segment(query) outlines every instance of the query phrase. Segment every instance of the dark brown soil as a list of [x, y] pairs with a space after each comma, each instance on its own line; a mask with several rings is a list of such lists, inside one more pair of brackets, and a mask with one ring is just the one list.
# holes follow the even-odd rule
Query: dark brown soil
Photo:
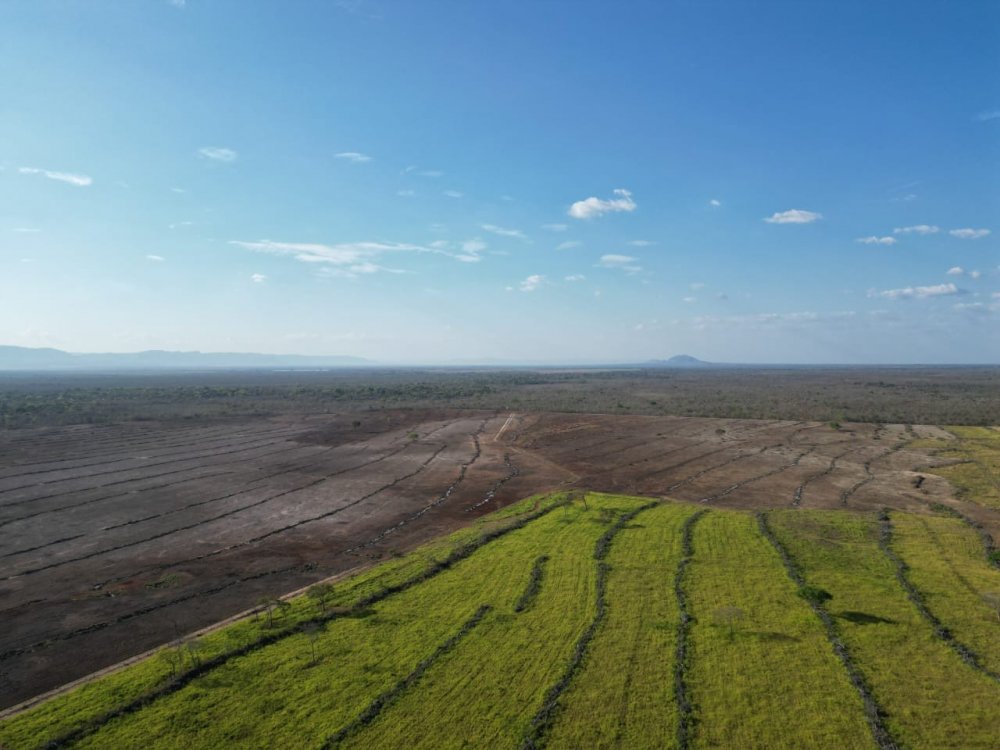
[[[905, 447], [915, 436], [940, 436], [934, 428], [845, 423], [839, 430], [821, 423], [536, 413], [519, 414], [436, 410], [273, 418], [194, 424], [149, 422], [0, 432], [0, 709], [249, 608], [262, 596], [285, 592], [414, 546], [526, 495], [554, 489], [580, 488], [683, 499], [704, 504], [740, 508], [781, 507], [871, 509], [886, 506], [919, 510], [943, 501], [965, 510], [945, 481], [928, 474], [918, 487], [916, 469], [934, 464], [936, 459]], [[976, 518], [1000, 537], [997, 514], [974, 508]]]

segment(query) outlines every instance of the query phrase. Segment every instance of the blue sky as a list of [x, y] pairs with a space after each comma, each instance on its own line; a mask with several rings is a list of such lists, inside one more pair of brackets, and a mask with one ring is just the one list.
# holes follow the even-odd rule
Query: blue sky
[[151, 0], [68, 2], [7, 0], [0, 13], [0, 343], [91, 351], [168, 349], [357, 355], [395, 364], [488, 361], [574, 363], [640, 361], [684, 352], [715, 361], [830, 363], [1000, 363], [1000, 5], [994, 2], [472, 2]]

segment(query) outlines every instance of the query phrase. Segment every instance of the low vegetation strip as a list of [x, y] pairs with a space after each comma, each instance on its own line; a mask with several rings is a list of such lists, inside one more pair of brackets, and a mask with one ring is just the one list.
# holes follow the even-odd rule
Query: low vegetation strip
[[[360, 578], [360, 595], [348, 604], [317, 614], [306, 607], [299, 606], [298, 618], [288, 617], [289, 622], [273, 630], [260, 630], [245, 624], [230, 631], [238, 634], [242, 641], [235, 646], [228, 639], [221, 637], [213, 641], [214, 649], [206, 649], [197, 662], [183, 669], [165, 674], [159, 669], [160, 679], [145, 678], [131, 683], [124, 675], [112, 675], [109, 679], [113, 686], [110, 695], [116, 706], [99, 708], [110, 698], [100, 691], [100, 682], [61, 697], [7, 723], [0, 732], [0, 743], [21, 738], [23, 747], [65, 747], [96, 731], [112, 720], [147, 707], [153, 702], [177, 692], [196, 679], [229, 662], [301, 633], [303, 627], [318, 625], [363, 613], [375, 604], [418, 585], [448, 570], [487, 544], [521, 528], [554, 510], [563, 501], [557, 500], [511, 522], [483, 531], [470, 538], [468, 534], [458, 534], [460, 541], [443, 559], [425, 563], [415, 572], [401, 578], [380, 581], [382, 585], [366, 592], [363, 586], [365, 577]], [[379, 579], [385, 578], [385, 572], [380, 571]], [[423, 559], [416, 555], [415, 559], [418, 563]], [[95, 700], [88, 700], [93, 692]]]
[[689, 639], [692, 621], [685, 588], [685, 573], [694, 553], [693, 544], [693, 534], [694, 526], [708, 511], [702, 510], [688, 517], [682, 528], [681, 556], [674, 578], [674, 592], [677, 602], [679, 615], [677, 629], [674, 666], [674, 692], [678, 715], [676, 735], [676, 743], [679, 750], [687, 750], [690, 746], [693, 727], [694, 712], [687, 682], [687, 671], [689, 664]]
[[864, 708], [865, 716], [876, 744], [882, 750], [899, 750], [899, 744], [885, 723], [885, 710], [880, 706], [848, 647], [840, 637], [834, 620], [824, 603], [823, 589], [809, 588], [803, 573], [785, 544], [774, 532], [768, 520], [768, 514], [758, 512], [757, 516], [759, 527], [762, 534], [773, 546], [781, 558], [789, 577], [797, 585], [812, 609], [823, 625], [828, 639], [835, 653], [842, 663], [852, 684], [861, 698]]
[[897, 559], [897, 575], [902, 575], [912, 599], [915, 593], [921, 603], [917, 606], [930, 615], [932, 626], [947, 633], [959, 654], [963, 655], [962, 649], [973, 655], [976, 664], [996, 679], [1000, 678], [1000, 572], [985, 562], [976, 534], [959, 518], [893, 513], [890, 521], [883, 521], [884, 540], [889, 553]]
[[[692, 747], [793, 749], [802, 748], [866, 748], [872, 744], [861, 701], [828, 642], [825, 631], [784, 571], [781, 559], [749, 514], [711, 513], [700, 520], [693, 530], [694, 553], [684, 578], [691, 619], [689, 658], [686, 680], [694, 708]], [[792, 723], [778, 718], [785, 714], [796, 716]]]
[[768, 518], [775, 534], [800, 569], [806, 593], [826, 602], [823, 607], [836, 624], [836, 634], [855, 662], [883, 714], [884, 726], [899, 745], [916, 748], [956, 748], [991, 747], [996, 745], [996, 707], [1000, 697], [1000, 685], [982, 673], [966, 668], [953, 650], [940, 640], [932, 637], [926, 623], [913, 606], [895, 576], [895, 566], [879, 547], [879, 525], [875, 514], [791, 510], [769, 512]]
[[546, 555], [541, 555], [534, 562], [528, 583], [525, 588], [514, 607], [514, 611], [518, 613], [525, 611], [531, 604], [537, 595], [541, 587], [545, 564], [550, 558]]
[[415, 684], [436, 660], [451, 650], [475, 627], [479, 624], [490, 609], [490, 605], [481, 605], [457, 632], [437, 647], [433, 653], [418, 664], [416, 668], [389, 690], [381, 694], [352, 722], [336, 732], [321, 745], [322, 750], [331, 750], [339, 745], [349, 736], [370, 723], [403, 692]]
[[659, 748], [671, 745], [676, 734], [677, 710], [673, 688], [675, 642], [678, 610], [671, 583], [681, 556], [682, 525], [697, 509], [689, 504], [663, 503], [645, 512], [639, 521], [628, 524], [621, 531], [605, 557], [610, 566], [606, 587], [607, 613], [595, 635], [581, 670], [561, 698], [559, 715], [546, 738], [549, 747], [574, 748]]
[[568, 665], [559, 679], [549, 688], [542, 705], [533, 718], [521, 746], [522, 750], [534, 750], [545, 746], [546, 733], [551, 728], [560, 705], [560, 698], [579, 669], [589, 646], [606, 613], [606, 587], [607, 577], [610, 567], [604, 560], [611, 544], [622, 528], [639, 514], [654, 507], [658, 503], [652, 502], [623, 514], [619, 518], [598, 540], [595, 546], [593, 556], [597, 563], [597, 572], [595, 584], [596, 599], [594, 616], [587, 628], [577, 641]]
[[944, 477], [959, 488], [961, 498], [991, 508], [1000, 509], [1000, 432], [984, 427], [951, 426], [947, 429], [955, 436], [956, 440], [938, 441], [937, 456], [955, 461], [951, 465], [929, 468], [928, 472]]

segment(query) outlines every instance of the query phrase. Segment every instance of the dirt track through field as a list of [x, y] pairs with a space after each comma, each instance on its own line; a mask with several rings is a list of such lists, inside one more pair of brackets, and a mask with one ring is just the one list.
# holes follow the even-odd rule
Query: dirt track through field
[[253, 419], [230, 423], [167, 425], [150, 423], [0, 432], [0, 670], [0, 709], [248, 608], [261, 596], [280, 594], [412, 546], [529, 494], [556, 489], [588, 489], [680, 499], [736, 508], [788, 507], [914, 508], [950, 498], [943, 482], [913, 483], [914, 469], [934, 464], [934, 458], [906, 447], [919, 433], [904, 425], [829, 425], [807, 422], [433, 410]]

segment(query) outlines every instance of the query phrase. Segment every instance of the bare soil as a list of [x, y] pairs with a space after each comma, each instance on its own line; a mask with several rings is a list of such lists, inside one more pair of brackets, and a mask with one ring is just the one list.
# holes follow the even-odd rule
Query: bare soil
[[969, 513], [1000, 537], [1000, 515], [956, 500], [948, 482], [919, 471], [941, 460], [905, 446], [916, 437], [942, 437], [938, 428], [897, 424], [845, 424], [838, 429], [816, 422], [447, 410], [433, 409], [239, 419], [227, 422], [141, 422], [0, 432], [0, 708], [6, 707], [247, 609], [261, 596], [279, 594], [412, 547], [531, 493], [578, 488], [681, 499], [713, 506], [928, 510], [931, 503], [942, 502]]

